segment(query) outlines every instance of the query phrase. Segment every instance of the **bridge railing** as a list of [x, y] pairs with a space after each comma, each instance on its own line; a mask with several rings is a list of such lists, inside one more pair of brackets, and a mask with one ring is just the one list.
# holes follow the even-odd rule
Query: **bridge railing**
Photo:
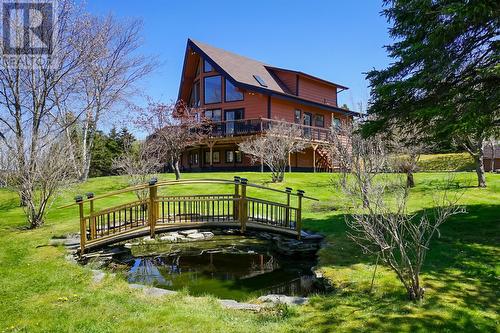
[[[93, 193], [87, 193], [86, 201], [81, 195], [75, 198], [80, 214], [80, 253], [84, 252], [85, 248], [108, 241], [117, 240], [129, 235], [133, 235], [137, 232], [147, 232], [153, 238], [158, 231], [167, 231], [176, 227], [195, 226], [205, 223], [231, 225], [238, 226], [243, 234], [246, 230], [248, 223], [296, 233], [297, 237], [301, 238], [302, 224], [302, 198], [317, 200], [303, 195], [304, 191], [298, 190], [295, 194], [290, 187], [284, 191], [250, 183], [245, 178], [235, 177], [233, 181], [214, 179], [198, 179], [158, 182], [154, 178], [148, 184], [135, 186], [118, 191], [95, 197]], [[162, 195], [158, 195], [158, 188], [179, 185], [192, 185], [194, 184], [213, 184], [234, 185], [234, 192], [221, 194]], [[149, 194], [147, 199], [134, 201], [100, 210], [94, 210], [95, 201], [111, 196], [148, 189]], [[247, 195], [248, 188], [253, 188], [286, 194], [284, 202], [278, 202]], [[296, 206], [292, 205], [292, 197], [296, 197]], [[84, 206], [88, 203], [88, 209]]]

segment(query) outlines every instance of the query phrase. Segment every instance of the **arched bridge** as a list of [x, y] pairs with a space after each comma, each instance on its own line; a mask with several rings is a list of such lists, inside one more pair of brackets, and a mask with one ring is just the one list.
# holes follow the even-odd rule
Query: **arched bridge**
[[[145, 235], [154, 237], [156, 233], [196, 228], [238, 227], [243, 234], [247, 229], [259, 230], [294, 236], [300, 239], [302, 235], [302, 199], [318, 200], [304, 195], [304, 191], [299, 190], [294, 193], [290, 187], [284, 191], [250, 183], [245, 178], [235, 177], [233, 181], [218, 179], [195, 179], [159, 182], [153, 178], [148, 184], [135, 186], [99, 196], [88, 193], [85, 200], [82, 195], [75, 198], [76, 203], [67, 206], [78, 205], [80, 221], [80, 253], [106, 245]], [[164, 195], [172, 186], [189, 185], [209, 186], [215, 184], [230, 188], [230, 193], [212, 194]], [[144, 199], [136, 200], [115, 206], [94, 210], [101, 199], [129, 192], [142, 193]], [[283, 194], [282, 202], [267, 200], [263, 195], [267, 190]]]

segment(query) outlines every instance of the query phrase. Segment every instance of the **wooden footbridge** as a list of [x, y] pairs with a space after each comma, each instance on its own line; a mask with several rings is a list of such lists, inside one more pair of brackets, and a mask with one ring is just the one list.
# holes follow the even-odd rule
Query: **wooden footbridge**
[[[290, 187], [284, 191], [250, 183], [245, 178], [235, 177], [233, 181], [218, 179], [195, 179], [159, 182], [154, 178], [147, 184], [135, 186], [96, 197], [93, 193], [87, 193], [85, 200], [82, 195], [75, 198], [76, 203], [67, 206], [78, 205], [80, 221], [80, 253], [110, 244], [145, 235], [153, 237], [157, 233], [196, 228], [239, 228], [243, 234], [248, 229], [272, 232], [296, 237], [300, 239], [303, 234], [302, 227], [302, 199], [318, 200], [304, 195], [304, 191], [300, 190], [293, 193]], [[207, 187], [221, 184], [231, 188], [231, 193], [213, 194], [164, 195], [172, 186], [195, 185]], [[144, 200], [136, 200], [111, 207], [95, 210], [96, 202], [104, 198], [121, 195], [129, 192], [146, 194]], [[266, 191], [283, 193], [283, 203], [256, 197]]]

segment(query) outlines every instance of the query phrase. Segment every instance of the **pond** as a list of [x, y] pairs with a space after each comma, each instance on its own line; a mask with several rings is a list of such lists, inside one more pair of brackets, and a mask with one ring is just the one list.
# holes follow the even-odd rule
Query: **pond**
[[[121, 263], [126, 265], [123, 268], [129, 282], [150, 285], [171, 290], [185, 290], [192, 296], [212, 295], [222, 299], [246, 300], [268, 294], [279, 294], [291, 296], [305, 296], [326, 291], [325, 282], [321, 279], [317, 279], [312, 269], [316, 263], [316, 257], [301, 258], [296, 256], [288, 256], [277, 253], [273, 247], [272, 242], [256, 241], [243, 238], [233, 237], [230, 242], [226, 239], [218, 241], [202, 242], [195, 244], [189, 244], [175, 248], [169, 247], [168, 252], [160, 253], [162, 249], [155, 246], [149, 246], [137, 249], [132, 257], [122, 258]], [[157, 254], [150, 256], [148, 252]]]

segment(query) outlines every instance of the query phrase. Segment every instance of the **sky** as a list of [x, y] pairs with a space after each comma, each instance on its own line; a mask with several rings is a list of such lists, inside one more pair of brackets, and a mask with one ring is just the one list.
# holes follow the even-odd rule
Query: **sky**
[[190, 38], [279, 67], [295, 69], [351, 88], [339, 94], [339, 105], [347, 104], [350, 109], [358, 110], [360, 101], [365, 105], [369, 97], [368, 85], [364, 73], [374, 68], [381, 69], [390, 64], [383, 46], [390, 44], [387, 20], [379, 15], [382, 8], [381, 1], [372, 0], [288, 1], [281, 0], [253, 1], [225, 1], [149, 0], [145, 1], [115, 0], [88, 0], [87, 7], [93, 13], [103, 15], [111, 13], [118, 19], [138, 18], [143, 21], [143, 45], [139, 52], [157, 57], [161, 66], [138, 86], [156, 101], [170, 102], [177, 98], [179, 84], [187, 38]]

